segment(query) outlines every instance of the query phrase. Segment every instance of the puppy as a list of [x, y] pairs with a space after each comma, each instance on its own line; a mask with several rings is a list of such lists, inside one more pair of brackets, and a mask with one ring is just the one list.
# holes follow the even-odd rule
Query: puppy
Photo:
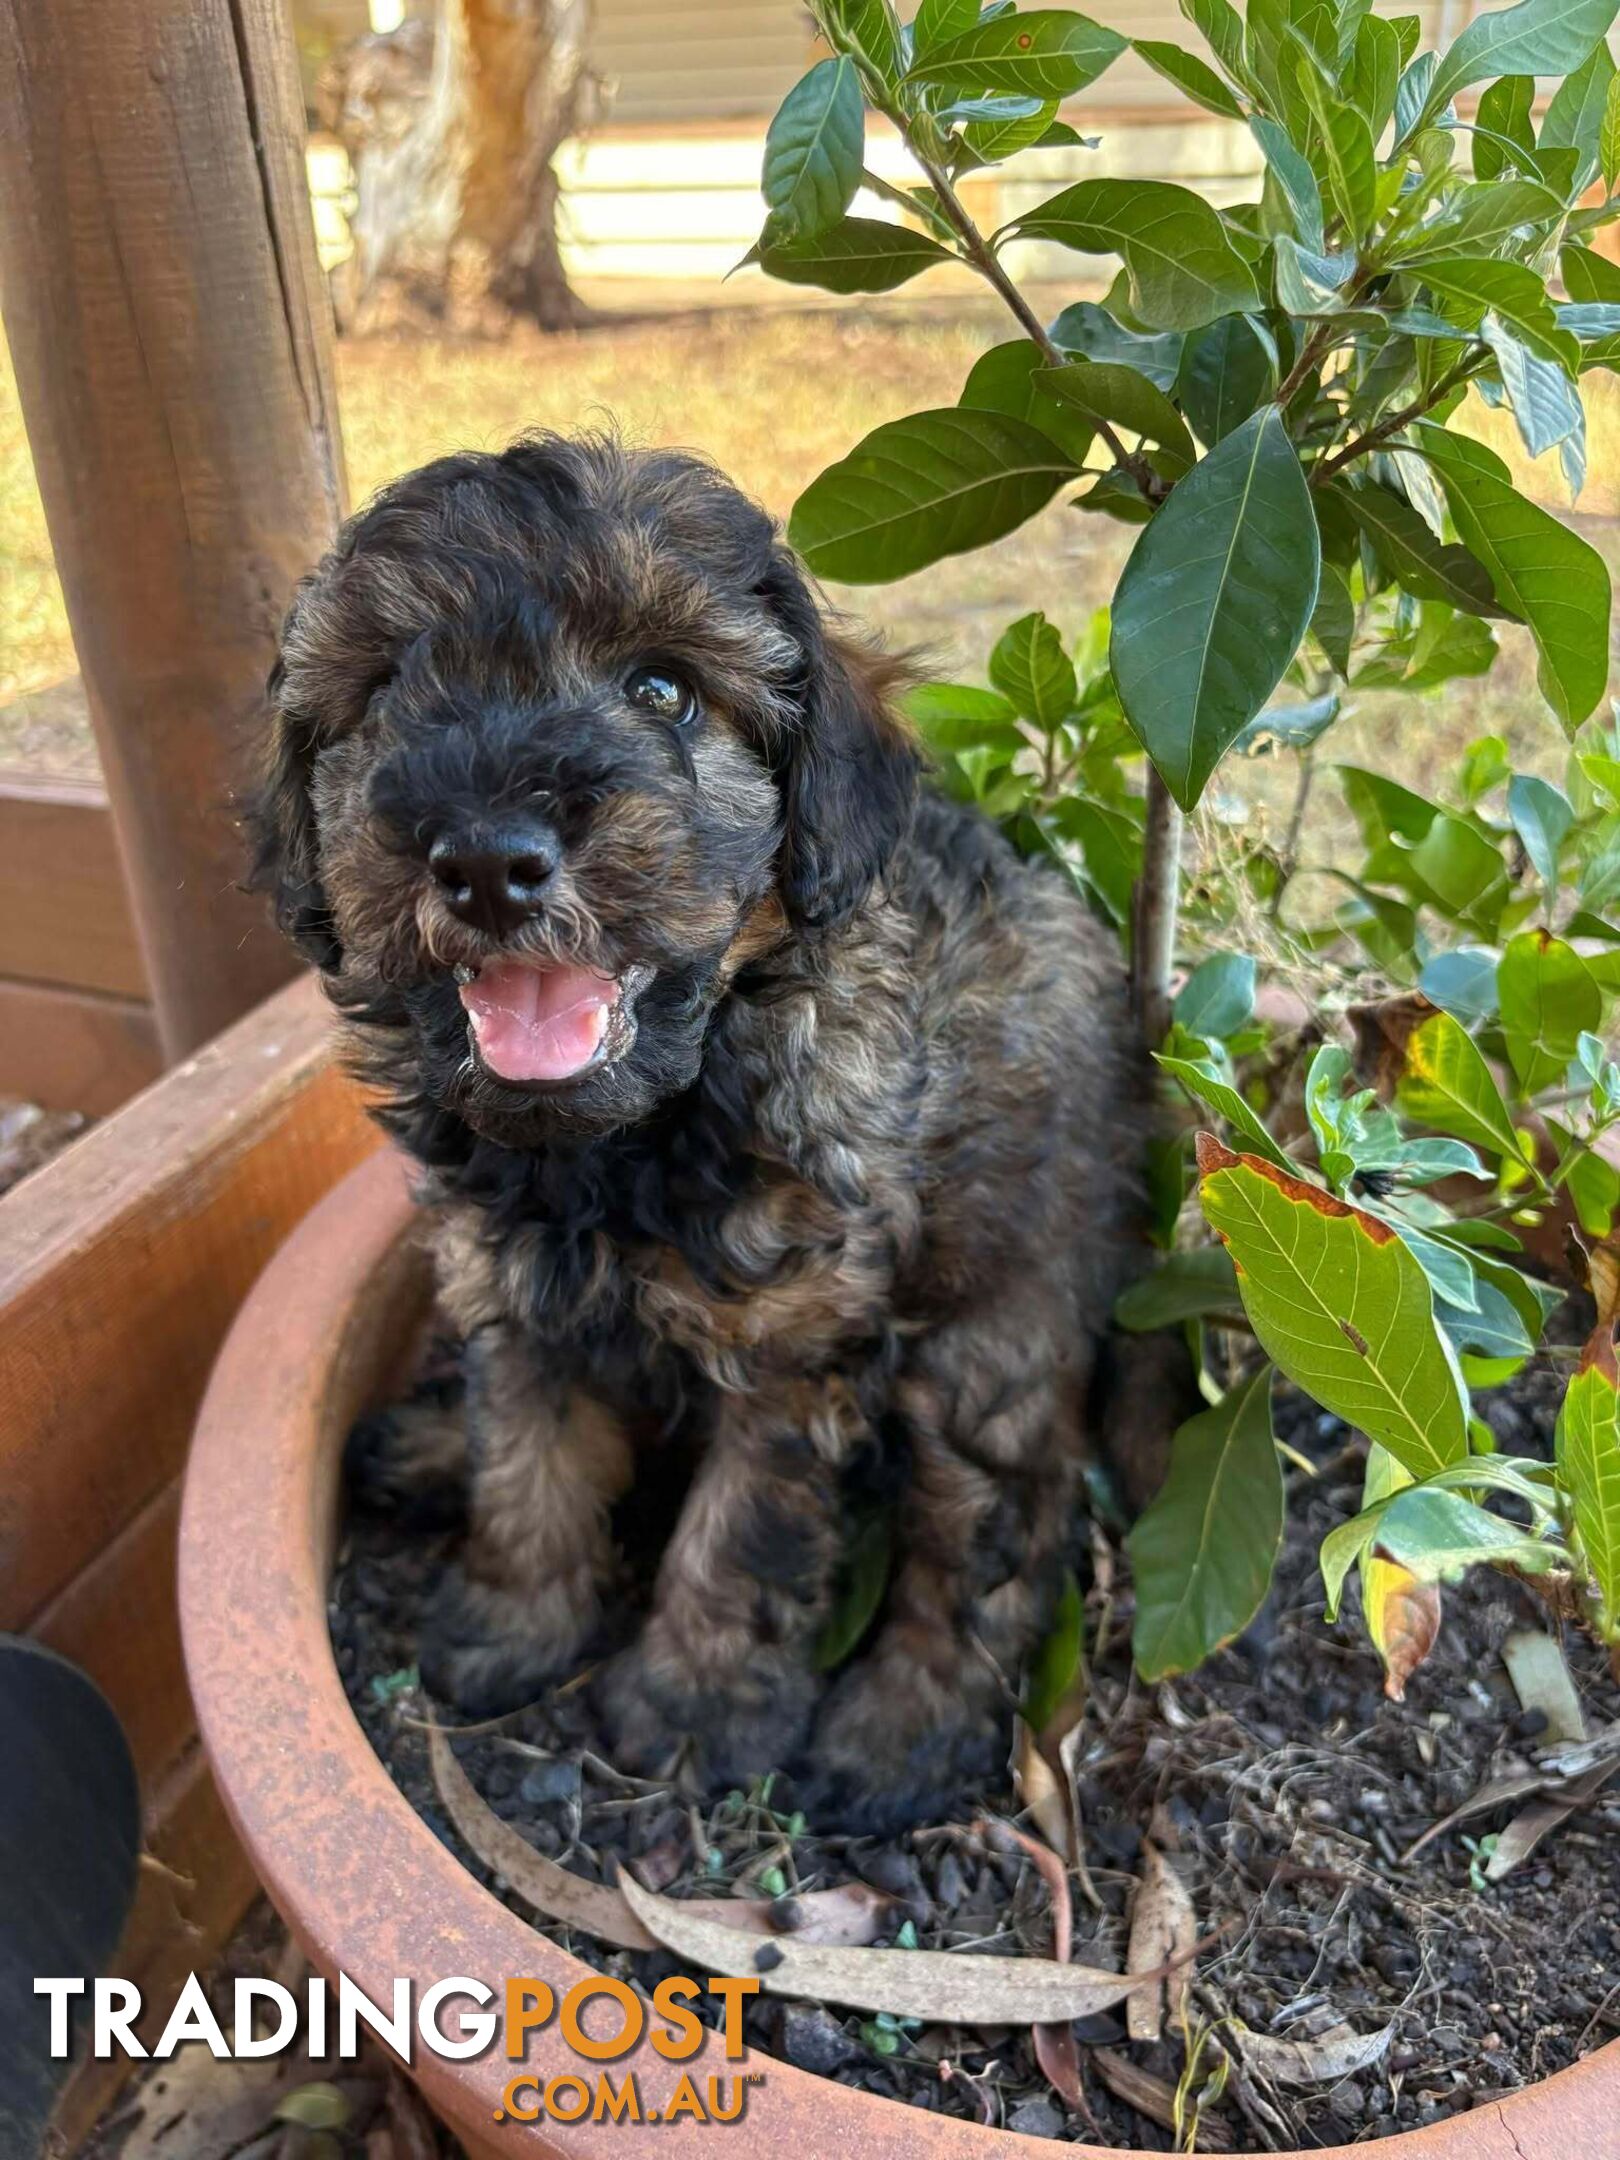
[[[507, 1710], [578, 1667], [599, 1626], [613, 1509], [648, 1451], [681, 1435], [697, 1460], [639, 1638], [601, 1669], [602, 1706], [624, 1767], [732, 1783], [794, 1760], [825, 1818], [876, 1828], [936, 1815], [1002, 1760], [1022, 1662], [1044, 1631], [1072, 1518], [1099, 1344], [1137, 1242], [1138, 1172], [1150, 1093], [1115, 949], [1055, 869], [1026, 866], [984, 817], [919, 784], [919, 751], [894, 707], [900, 667], [828, 620], [768, 517], [695, 457], [543, 436], [496, 455], [454, 455], [396, 483], [353, 521], [293, 602], [272, 683], [274, 739], [258, 817], [261, 872], [285, 929], [325, 972], [355, 1067], [378, 1093], [380, 1121], [420, 1165], [444, 1308], [467, 1341], [467, 1399], [390, 1420], [368, 1478], [385, 1495], [463, 1481], [468, 1535], [426, 1621], [420, 1665], [429, 1688], [470, 1716]], [[884, 1605], [864, 1655], [824, 1686], [813, 1659], [843, 1548], [839, 1497], [850, 1464], [876, 1456], [900, 1485], [895, 1552]]]

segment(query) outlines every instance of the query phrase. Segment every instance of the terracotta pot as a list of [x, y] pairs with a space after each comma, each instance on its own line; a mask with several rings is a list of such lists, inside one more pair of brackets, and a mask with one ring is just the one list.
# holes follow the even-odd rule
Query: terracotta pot
[[[427, 1984], [469, 1974], [497, 1988], [510, 1976], [535, 1976], [562, 1993], [591, 1970], [527, 1926], [464, 1871], [397, 1791], [351, 1715], [328, 1642], [325, 1601], [338, 1517], [340, 1447], [356, 1411], [387, 1385], [423, 1307], [426, 1274], [412, 1244], [405, 1170], [390, 1152], [364, 1163], [304, 1220], [244, 1305], [214, 1373], [191, 1454], [181, 1538], [180, 1588], [187, 1663], [203, 1737], [230, 1814], [273, 1901], [321, 1972], [349, 1974], [373, 1999], [387, 2004], [395, 1975]], [[650, 2126], [496, 2122], [502, 2088], [515, 2067], [500, 2053], [452, 2062], [417, 2047], [411, 2072], [427, 2099], [477, 2155], [612, 2153], [629, 2160], [698, 2151], [870, 2160], [1034, 2160], [1048, 2142], [986, 2130], [857, 2093], [760, 2055], [728, 2065], [713, 2044], [691, 2065], [701, 2090], [708, 2074], [756, 2074], [743, 2121], [724, 2130], [687, 2121]], [[1534, 2088], [1461, 2117], [1352, 2151], [1359, 2160], [1595, 2160], [1620, 2154], [1620, 2043]], [[611, 2072], [636, 2069], [643, 2109], [663, 2111], [681, 2071], [643, 2047]], [[558, 2037], [553, 2023], [531, 2039], [528, 2067], [544, 2077], [592, 2071]], [[1062, 2149], [1104, 2160], [1100, 2147]]]

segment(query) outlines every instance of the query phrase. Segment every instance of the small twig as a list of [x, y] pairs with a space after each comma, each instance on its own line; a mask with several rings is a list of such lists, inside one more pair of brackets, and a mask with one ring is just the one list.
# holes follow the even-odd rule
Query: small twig
[[1373, 451], [1431, 410], [1454, 388], [1467, 380], [1483, 363], [1485, 357], [1480, 351], [1464, 355], [1428, 394], [1380, 421], [1337, 452], [1317, 460], [1309, 475], [1310, 485], [1314, 487], [1329, 479], [1351, 462]]

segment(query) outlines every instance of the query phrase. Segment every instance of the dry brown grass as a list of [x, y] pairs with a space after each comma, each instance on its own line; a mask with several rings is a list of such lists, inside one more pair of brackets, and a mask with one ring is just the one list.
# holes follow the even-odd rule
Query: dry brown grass
[[[339, 347], [340, 398], [352, 491], [357, 502], [398, 472], [456, 446], [497, 447], [525, 428], [616, 425], [630, 441], [679, 443], [705, 450], [775, 511], [784, 514], [805, 482], [875, 424], [920, 406], [953, 403], [973, 357], [1002, 332], [998, 317], [970, 307], [932, 315], [896, 307], [861, 311], [729, 311], [614, 323], [555, 339], [520, 336], [496, 346], [364, 340]], [[1132, 542], [1129, 530], [1055, 505], [999, 547], [950, 561], [892, 586], [840, 592], [837, 598], [901, 642], [924, 645], [944, 668], [976, 672], [996, 631], [1014, 615], [1038, 604], [1071, 633], [1106, 599]], [[1537, 696], [1527, 638], [1509, 625], [1493, 676], [1425, 698], [1366, 696], [1333, 736], [1332, 753], [1431, 783], [1474, 734], [1500, 732], [1527, 763], [1554, 772], [1562, 755], [1558, 733]], [[71, 670], [72, 650], [8, 367], [0, 345], [0, 703]], [[1592, 436], [1591, 475], [1579, 524], [1614, 562], [1620, 551], [1620, 386], [1602, 375], [1586, 381]], [[1259, 815], [1278, 816], [1289, 776], [1262, 764], [1228, 772], [1227, 786]], [[1521, 469], [1521, 481], [1552, 507], [1567, 510], [1555, 457]], [[79, 762], [85, 748], [35, 726], [28, 751], [41, 760]], [[1515, 459], [1510, 422], [1477, 409], [1479, 433]]]

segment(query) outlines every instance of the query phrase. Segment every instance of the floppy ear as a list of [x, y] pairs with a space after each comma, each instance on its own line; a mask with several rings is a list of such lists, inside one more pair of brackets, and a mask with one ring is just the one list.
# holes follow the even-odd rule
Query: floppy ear
[[318, 736], [316, 721], [298, 706], [291, 693], [287, 654], [316, 581], [313, 576], [301, 585], [282, 632], [281, 650], [268, 678], [270, 734], [258, 784], [250, 800], [246, 818], [254, 849], [251, 886], [271, 894], [277, 927], [317, 966], [330, 973], [342, 965], [342, 949], [334, 930], [330, 908], [319, 879], [316, 825], [311, 792], [311, 777]]
[[881, 876], [910, 823], [920, 762], [918, 748], [891, 701], [908, 676], [905, 662], [827, 625], [794, 561], [777, 549], [766, 588], [804, 655], [799, 721], [779, 753], [778, 777], [785, 803], [780, 888], [790, 919], [806, 928], [826, 928], [849, 919]]

